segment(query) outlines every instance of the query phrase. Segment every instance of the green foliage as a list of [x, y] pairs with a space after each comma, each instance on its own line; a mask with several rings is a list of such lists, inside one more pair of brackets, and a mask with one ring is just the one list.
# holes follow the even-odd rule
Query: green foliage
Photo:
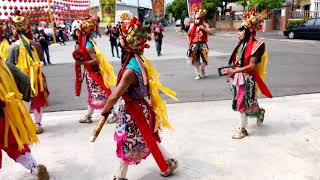
[[[183, 19], [186, 17], [188, 17], [188, 13], [187, 0], [173, 0], [173, 2], [167, 5], [166, 10], [166, 12], [167, 14], [172, 13], [173, 16], [177, 19]], [[207, 12], [206, 18], [209, 19], [213, 18], [213, 16], [217, 8], [218, 7], [222, 5], [223, 0], [204, 0], [203, 8], [205, 8], [206, 9], [208, 13]]]
[[217, 9], [218, 6], [219, 8], [220, 4], [221, 6], [222, 0], [204, 0], [203, 8], [207, 10], [206, 19], [211, 19], [213, 18], [215, 13]]
[[260, 12], [265, 9], [269, 9], [271, 10], [276, 8], [280, 8], [282, 6], [283, 2], [283, 0], [249, 0], [250, 5], [250, 9], [254, 7], [255, 7], [258, 9], [256, 10]]
[[185, 0], [174, 0], [172, 3], [168, 4], [166, 8], [166, 12], [167, 14], [172, 13], [173, 17], [175, 17], [177, 19], [183, 19], [188, 16], [188, 12], [187, 1]]
[[301, 25], [305, 23], [308, 19], [304, 19], [300, 20], [290, 20], [288, 23], [286, 28], [289, 29], [290, 29], [297, 25]]

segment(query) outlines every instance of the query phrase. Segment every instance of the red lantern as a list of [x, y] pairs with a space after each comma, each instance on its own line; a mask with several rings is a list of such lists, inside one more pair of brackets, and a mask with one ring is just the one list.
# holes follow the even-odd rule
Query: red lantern
[[11, 6], [9, 6], [9, 9], [12, 10], [14, 8]]
[[7, 6], [4, 5], [3, 8], [5, 11], [7, 8]]
[[26, 9], [24, 10], [28, 10], [28, 7], [27, 6], [23, 7]]

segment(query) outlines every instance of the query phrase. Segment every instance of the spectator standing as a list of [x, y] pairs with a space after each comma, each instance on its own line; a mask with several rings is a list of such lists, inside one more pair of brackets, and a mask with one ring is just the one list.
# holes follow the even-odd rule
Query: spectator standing
[[39, 42], [41, 45], [42, 49], [46, 55], [46, 60], [44, 57], [43, 60], [44, 65], [50, 64], [48, 65], [51, 65], [52, 64], [50, 60], [49, 48], [50, 42], [49, 38], [46, 33], [45, 33], [43, 29], [40, 29], [40, 35]]
[[158, 56], [162, 56], [161, 52], [162, 44], [163, 34], [164, 28], [162, 24], [161, 23], [160, 21], [158, 24], [155, 24], [152, 30], [152, 31], [154, 34], [154, 36], [156, 47], [157, 52]]
[[63, 31], [61, 27], [59, 27], [58, 32], [58, 38], [60, 41], [60, 46], [61, 44], [65, 45], [65, 40]]
[[111, 47], [112, 57], [114, 57], [114, 48], [115, 48], [117, 53], [117, 57], [120, 58], [119, 53], [118, 46], [118, 42], [117, 42], [120, 35], [119, 32], [118, 28], [116, 28], [115, 26], [111, 28], [110, 35], [110, 39]]

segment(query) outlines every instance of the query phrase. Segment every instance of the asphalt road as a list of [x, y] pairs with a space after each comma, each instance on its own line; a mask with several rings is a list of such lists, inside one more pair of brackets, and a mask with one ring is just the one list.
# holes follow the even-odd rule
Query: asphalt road
[[[300, 40], [288, 40], [278, 35], [266, 34], [259, 35], [266, 41], [267, 48], [269, 52], [269, 59], [267, 80], [267, 84], [271, 90], [274, 96], [282, 96], [313, 93], [320, 92], [320, 83], [319, 79], [320, 73], [319, 69], [320, 65], [320, 41]], [[154, 64], [161, 74], [161, 78], [162, 83], [176, 91], [180, 102], [205, 101], [212, 101], [230, 99], [231, 95], [225, 78], [218, 76], [217, 68], [226, 65], [229, 57], [228, 55], [211, 56], [209, 65], [207, 69], [208, 78], [201, 80], [194, 80], [194, 75], [191, 66], [187, 64], [182, 54], [181, 58], [177, 58], [173, 59], [168, 56], [168, 60], [160, 60], [154, 61]], [[81, 97], [77, 98], [74, 94], [74, 81], [73, 64], [68, 63], [64, 64], [57, 64], [43, 68], [47, 78], [50, 92], [49, 107], [44, 110], [49, 111], [59, 111], [85, 109], [87, 96], [85, 84], [83, 84]], [[219, 33], [215, 36], [210, 38], [209, 43], [210, 48], [217, 52], [224, 53], [230, 53], [233, 49], [237, 41], [235, 33]], [[163, 49], [164, 58], [166, 55], [166, 46], [170, 45], [170, 51], [172, 51], [172, 45], [176, 46], [178, 52], [185, 48], [185, 40], [184, 36], [178, 35], [172, 30], [168, 30], [166, 34]], [[71, 44], [65, 47], [56, 46], [52, 51], [57, 54], [56, 58], [69, 58], [71, 63], [70, 55], [72, 48]], [[116, 74], [120, 67], [119, 62], [111, 61], [115, 68]], [[168, 103], [175, 103], [169, 99]], [[150, 43], [152, 47], [155, 43]]]

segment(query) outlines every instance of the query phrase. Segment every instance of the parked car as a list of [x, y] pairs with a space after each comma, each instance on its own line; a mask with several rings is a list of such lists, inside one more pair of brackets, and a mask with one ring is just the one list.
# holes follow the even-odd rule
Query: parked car
[[181, 24], [181, 19], [178, 19], [175, 24], [176, 24], [176, 27], [179, 27]]
[[289, 39], [300, 38], [301, 38], [320, 39], [320, 18], [313, 18], [303, 23], [305, 24], [295, 26], [289, 29], [287, 29], [284, 31], [284, 35], [288, 37]]

